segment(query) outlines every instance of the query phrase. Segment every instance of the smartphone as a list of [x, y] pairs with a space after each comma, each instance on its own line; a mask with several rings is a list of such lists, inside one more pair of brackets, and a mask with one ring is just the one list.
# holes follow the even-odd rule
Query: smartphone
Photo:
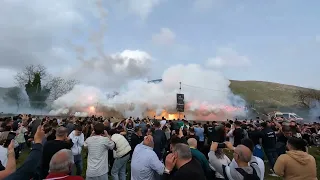
[[224, 143], [218, 143], [218, 148], [226, 148], [226, 144]]
[[13, 139], [14, 139], [16, 135], [17, 134], [13, 132], [9, 132], [8, 136], [4, 145], [5, 148], [7, 148]]

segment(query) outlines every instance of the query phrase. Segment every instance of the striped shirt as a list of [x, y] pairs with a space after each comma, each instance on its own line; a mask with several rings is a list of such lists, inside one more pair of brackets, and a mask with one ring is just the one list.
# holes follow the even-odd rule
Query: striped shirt
[[87, 167], [86, 176], [89, 177], [94, 177], [101, 176], [107, 173], [108, 173], [108, 150], [110, 149], [112, 150], [115, 146], [113, 140], [112, 142], [110, 138], [101, 136], [92, 136], [87, 139], [84, 144], [85, 147], [88, 147], [88, 152]]

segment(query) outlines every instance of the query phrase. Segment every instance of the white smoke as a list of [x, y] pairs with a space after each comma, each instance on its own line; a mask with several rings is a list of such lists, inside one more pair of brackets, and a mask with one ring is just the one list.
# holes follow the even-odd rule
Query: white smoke
[[152, 62], [151, 56], [147, 53], [143, 51], [137, 50], [124, 50], [123, 52], [110, 55], [104, 55], [104, 54], [85, 60], [77, 67], [72, 67], [68, 73], [64, 75], [70, 78], [74, 78], [86, 84], [92, 85], [105, 88], [112, 89], [112, 88], [116, 89], [127, 83], [131, 80], [143, 77], [149, 72], [150, 63]]
[[311, 106], [310, 104], [309, 115], [310, 121], [319, 121], [320, 119], [320, 102], [315, 100], [316, 101], [312, 101]]
[[[161, 83], [148, 83], [142, 80], [132, 80], [125, 84], [124, 88], [118, 90], [119, 94], [112, 98], [107, 98], [107, 93], [98, 88], [91, 86], [79, 85], [74, 87], [72, 91], [56, 100], [53, 105], [53, 109], [52, 114], [56, 114], [64, 112], [70, 112], [68, 110], [76, 107], [81, 109], [87, 109], [92, 106], [100, 106], [117, 110], [125, 116], [142, 116], [145, 111], [152, 110], [159, 114], [164, 110], [170, 113], [176, 113], [176, 94], [180, 92], [179, 87], [179, 82], [182, 83], [181, 93], [185, 94], [186, 110], [190, 118], [198, 118], [209, 119], [214, 115], [220, 113], [228, 114], [228, 118], [245, 114], [244, 109], [232, 108], [235, 106], [245, 107], [244, 100], [232, 94], [229, 88], [230, 81], [228, 80], [219, 72], [207, 69], [197, 64], [190, 64], [188, 65], [176, 65], [171, 67], [164, 71]], [[99, 79], [101, 83], [110, 82], [107, 75]]]

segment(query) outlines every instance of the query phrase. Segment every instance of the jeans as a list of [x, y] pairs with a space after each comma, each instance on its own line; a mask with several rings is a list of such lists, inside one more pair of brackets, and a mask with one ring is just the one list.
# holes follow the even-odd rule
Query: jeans
[[269, 164], [271, 168], [272, 169], [273, 169], [276, 161], [278, 157], [278, 155], [276, 149], [265, 149], [265, 153], [268, 159]]
[[108, 173], [104, 174], [100, 176], [92, 177], [86, 177], [86, 180], [108, 180]]
[[75, 173], [77, 176], [81, 176], [83, 168], [82, 158], [81, 154], [79, 155], [74, 155], [74, 164], [76, 167], [76, 173], [74, 171], [74, 169], [72, 173], [74, 175]]
[[115, 158], [111, 172], [111, 177], [112, 175], [113, 180], [126, 180], [126, 168], [127, 162], [128, 162], [130, 158], [130, 154], [127, 154], [126, 156], [119, 158]]

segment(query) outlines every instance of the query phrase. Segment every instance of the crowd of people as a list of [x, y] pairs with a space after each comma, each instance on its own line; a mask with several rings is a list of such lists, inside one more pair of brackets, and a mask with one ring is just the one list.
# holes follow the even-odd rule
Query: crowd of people
[[[118, 180], [214, 180], [218, 179], [235, 180], [262, 180], [267, 175], [282, 177], [286, 180], [317, 180], [317, 170], [315, 158], [308, 153], [308, 147], [313, 146], [320, 146], [320, 123], [309, 124], [297, 123], [293, 121], [285, 121], [279, 122], [273, 118], [269, 120], [229, 120], [221, 122], [200, 122], [183, 120], [159, 120], [147, 118], [142, 119], [129, 117], [125, 119], [107, 118], [93, 116], [84, 118], [77, 117], [59, 118], [46, 117], [41, 118], [30, 115], [19, 115], [14, 117], [0, 118], [0, 179], [24, 180], [22, 179], [75, 180], [105, 180], [109, 179]], [[30, 151], [27, 157], [17, 169], [17, 164], [20, 154], [26, 151]]]

